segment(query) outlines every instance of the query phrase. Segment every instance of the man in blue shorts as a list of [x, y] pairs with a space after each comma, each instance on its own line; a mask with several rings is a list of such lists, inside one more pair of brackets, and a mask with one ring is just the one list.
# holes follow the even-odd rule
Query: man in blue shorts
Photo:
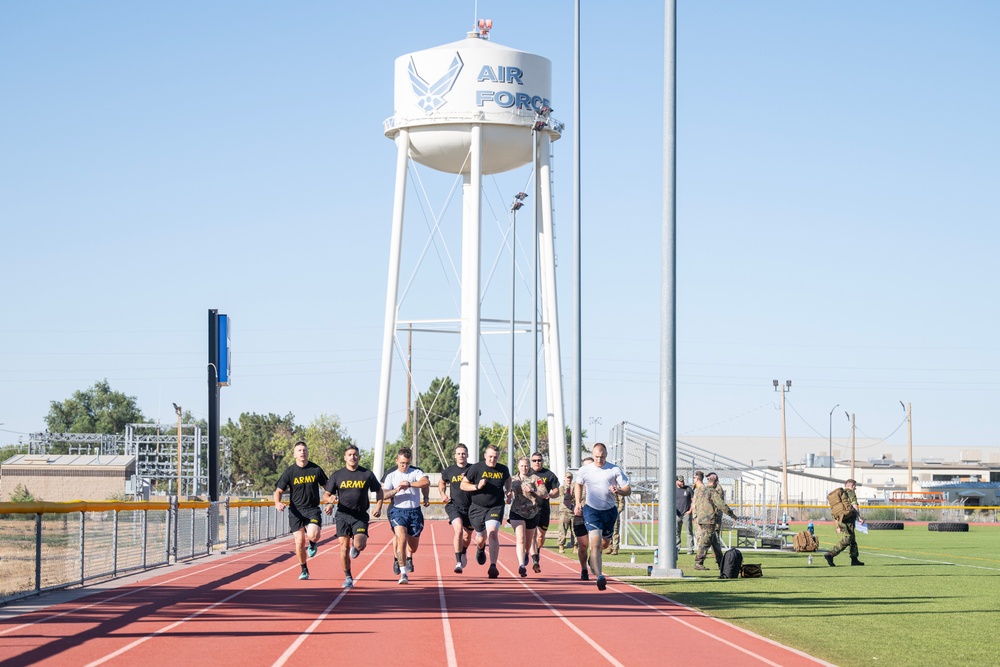
[[[327, 483], [328, 479], [322, 468], [308, 460], [308, 448], [305, 442], [299, 441], [293, 447], [295, 462], [286, 469], [280, 477], [273, 496], [275, 506], [278, 512], [283, 512], [285, 508], [282, 498], [285, 491], [290, 491], [289, 514], [289, 528], [294, 537], [294, 549], [301, 568], [299, 579], [304, 580], [310, 578], [306, 558], [315, 556], [317, 552], [316, 544], [321, 535], [320, 496], [319, 489]], [[332, 514], [332, 506], [327, 506], [322, 510], [328, 514]]]
[[468, 515], [471, 500], [469, 493], [461, 489], [461, 479], [469, 468], [468, 459], [468, 449], [465, 445], [460, 443], [456, 448], [454, 454], [456, 463], [446, 468], [442, 472], [439, 484], [439, 492], [443, 500], [445, 509], [449, 522], [454, 527], [454, 545], [456, 560], [454, 572], [461, 573], [467, 565], [467, 558], [466, 553], [471, 540], [473, 528]]
[[[383, 499], [382, 487], [373, 473], [369, 470], [360, 466], [360, 454], [357, 445], [349, 444], [344, 455], [345, 467], [334, 472], [325, 486], [324, 503], [329, 504], [333, 496], [337, 497], [337, 510], [335, 521], [341, 552], [341, 562], [346, 576], [342, 588], [352, 588], [354, 584], [351, 568], [351, 560], [358, 557], [366, 548], [369, 522], [370, 492], [374, 492], [378, 502]], [[380, 510], [375, 510], [375, 517], [380, 516]]]
[[388, 473], [383, 482], [383, 499], [378, 501], [376, 515], [381, 511], [383, 500], [393, 500], [388, 515], [394, 533], [394, 546], [396, 557], [393, 564], [394, 574], [400, 575], [399, 584], [408, 584], [408, 573], [413, 572], [412, 554], [416, 552], [419, 545], [419, 537], [425, 524], [421, 506], [421, 493], [423, 497], [423, 506], [429, 505], [429, 479], [423, 471], [410, 465], [412, 453], [409, 447], [403, 447], [398, 450], [396, 459], [397, 469]]
[[[594, 461], [592, 465], [580, 467], [574, 489], [576, 503], [575, 514], [583, 517], [589, 536], [590, 550], [590, 565], [597, 577], [597, 588], [602, 591], [606, 589], [606, 580], [602, 572], [602, 550], [609, 545], [618, 515], [615, 501], [616, 497], [627, 497], [631, 492], [628, 478], [619, 466], [606, 462], [607, 452], [605, 444], [597, 443], [592, 450]], [[586, 496], [585, 505], [582, 499], [584, 489]]]
[[484, 454], [484, 460], [470, 465], [461, 482], [461, 489], [470, 493], [471, 501], [469, 512], [469, 517], [474, 529], [477, 548], [476, 561], [482, 566], [486, 561], [485, 549], [488, 543], [490, 564], [488, 571], [489, 578], [494, 579], [500, 577], [496, 564], [499, 554], [499, 529], [504, 517], [505, 504], [510, 498], [511, 475], [509, 469], [498, 461], [499, 450], [494, 446], [488, 445]]

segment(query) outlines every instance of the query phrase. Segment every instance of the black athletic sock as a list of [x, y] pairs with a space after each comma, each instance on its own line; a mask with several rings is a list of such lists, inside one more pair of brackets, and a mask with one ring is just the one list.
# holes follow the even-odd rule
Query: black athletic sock
[[532, 562], [536, 564], [539, 563], [540, 558], [540, 554], [533, 554], [531, 557]]
[[309, 546], [314, 548], [316, 546], [316, 542], [310, 540], [309, 542]]
[[461, 563], [462, 552], [456, 552], [456, 562]]
[[345, 577], [353, 578], [352, 575], [351, 570], [347, 570], [346, 572], [345, 570]]
[[304, 572], [308, 572], [308, 568], [306, 564], [301, 564], [301, 570]]

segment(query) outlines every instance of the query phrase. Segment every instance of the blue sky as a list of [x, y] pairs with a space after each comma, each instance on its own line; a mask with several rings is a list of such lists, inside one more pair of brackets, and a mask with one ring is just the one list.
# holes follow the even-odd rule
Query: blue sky
[[[194, 2], [4, 3], [0, 8], [0, 277], [0, 444], [43, 429], [49, 405], [106, 377], [114, 389], [136, 396], [147, 417], [172, 422], [172, 401], [206, 418], [206, 309], [217, 308], [233, 317], [233, 386], [222, 390], [222, 419], [248, 412], [294, 413], [300, 423], [335, 413], [363, 447], [373, 445], [393, 186], [394, 145], [382, 135], [382, 121], [393, 114], [393, 61], [400, 55], [462, 39], [475, 17], [474, 3]], [[825, 436], [834, 404], [833, 440], [848, 438], [844, 410], [856, 413], [859, 435], [906, 443], [900, 401], [913, 403], [915, 445], [1000, 446], [994, 411], [1000, 392], [997, 289], [1000, 156], [1000, 6], [993, 2], [684, 2], [678, 2], [678, 434], [775, 436], [781, 431], [772, 379], [791, 380], [789, 436]], [[600, 436], [622, 419], [655, 429], [658, 422], [663, 4], [583, 2], [583, 423]], [[493, 40], [553, 61], [553, 106], [567, 133], [555, 145], [556, 244], [565, 382], [570, 382], [573, 3], [482, 0], [477, 13], [494, 21]], [[483, 267], [498, 261], [489, 315], [504, 315], [510, 275], [498, 247], [510, 195], [525, 187], [524, 169], [487, 179]], [[505, 420], [509, 341], [487, 340], [482, 420]], [[424, 264], [400, 315], [455, 314], [436, 259]], [[457, 339], [422, 337], [414, 342], [414, 374], [419, 390], [454, 367]], [[413, 276], [427, 221], [411, 188], [402, 284]], [[456, 222], [461, 203], [446, 197], [454, 178], [423, 169], [430, 207]], [[396, 366], [388, 433], [393, 438], [405, 417], [404, 376]], [[531, 415], [524, 396], [529, 356], [518, 340], [518, 420]]]

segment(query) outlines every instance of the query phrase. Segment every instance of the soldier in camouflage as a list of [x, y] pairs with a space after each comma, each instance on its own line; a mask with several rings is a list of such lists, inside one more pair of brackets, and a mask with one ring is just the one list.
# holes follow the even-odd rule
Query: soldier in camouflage
[[723, 514], [730, 515], [735, 521], [736, 517], [732, 510], [726, 503], [721, 492], [717, 486], [718, 476], [714, 473], [709, 473], [705, 479], [705, 484], [695, 491], [693, 512], [699, 525], [698, 548], [694, 566], [694, 570], [706, 570], [704, 563], [708, 548], [711, 547], [717, 562], [721, 567], [722, 555], [722, 545], [717, 529], [721, 524], [721, 518]]
[[852, 511], [839, 519], [837, 533], [841, 535], [841, 540], [823, 556], [831, 567], [835, 566], [834, 557], [845, 550], [849, 550], [852, 566], [861, 566], [865, 564], [859, 560], [859, 552], [856, 539], [855, 522], [865, 523], [860, 516], [856, 491], [857, 481], [850, 479], [845, 482], [844, 489], [848, 504]]
[[692, 496], [692, 503], [691, 520], [695, 539], [694, 544], [696, 545], [700, 542], [701, 530], [698, 520], [697, 511], [693, 501], [694, 497], [698, 490], [704, 486], [704, 472], [699, 470], [694, 473], [694, 490]]

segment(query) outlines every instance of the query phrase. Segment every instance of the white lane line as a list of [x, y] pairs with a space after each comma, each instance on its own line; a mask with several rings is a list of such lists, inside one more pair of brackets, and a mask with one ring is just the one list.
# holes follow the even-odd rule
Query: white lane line
[[[655, 596], [698, 616], [729, 627], [744, 634], [758, 639], [787, 651], [814, 661], [818, 664], [833, 667], [831, 663], [820, 660], [808, 654], [752, 632], [717, 618], [710, 616], [699, 610], [677, 602], [671, 599], [630, 584], [624, 584], [640, 592]], [[640, 600], [634, 596], [608, 584], [610, 590], [617, 592], [640, 604], [653, 610], [657, 613], [688, 627], [716, 641], [734, 648], [755, 658], [766, 664], [780, 667], [780, 663], [775, 663], [736, 644], [727, 641], [710, 632], [701, 629], [696, 626], [665, 611]], [[566, 564], [563, 559], [556, 559], [548, 554], [550, 560], [575, 571], [575, 567]]]
[[290, 567], [280, 571], [254, 584], [236, 592], [219, 601], [208, 606], [180, 620], [170, 624], [133, 642], [97, 660], [87, 664], [86, 667], [95, 667], [123, 654], [153, 638], [161, 635], [183, 624], [232, 600], [246, 592], [250, 591], [290, 571], [294, 571], [300, 565], [296, 563]]
[[170, 624], [131, 643], [89, 664], [85, 667], [95, 667], [121, 655], [153, 638], [163, 634], [183, 624], [232, 600], [246, 592], [250, 591], [274, 579], [298, 568], [300, 564], [296, 563], [291, 567], [280, 571], [248, 587], [238, 591], [217, 602], [210, 605], [180, 620]]
[[[440, 603], [447, 662], [448, 667], [457, 667], [457, 661], [446, 601], [444, 590], [444, 583], [437, 548], [436, 535], [433, 522], [431, 525], [432, 545], [435, 555], [435, 560], [438, 583], [438, 594]], [[447, 524], [450, 529], [451, 524]]]
[[[710, 616], [701, 611], [668, 598], [637, 587], [626, 584], [640, 592], [658, 597], [678, 607], [703, 618], [726, 626], [742, 633], [783, 649], [797, 655], [814, 661], [818, 664], [830, 667], [835, 667], [832, 663], [828, 663], [811, 655], [757, 634], [718, 618]], [[714, 633], [700, 628], [682, 619], [659, 608], [651, 605], [626, 592], [618, 590], [618, 592], [641, 605], [653, 610], [657, 613], [688, 627], [716, 641], [736, 649], [767, 664], [780, 667], [781, 663], [776, 663], [736, 644], [720, 638]], [[616, 589], [609, 587], [612, 591]]]
[[238, 558], [226, 559], [214, 565], [198, 568], [182, 575], [146, 586], [129, 590], [85, 605], [79, 606], [36, 620], [0, 631], [0, 636], [37, 624], [46, 622], [68, 614], [75, 613], [125, 597], [172, 583], [198, 574], [245, 560], [263, 552], [274, 550], [280, 547], [273, 545], [264, 549], [259, 549]]
[[[343, 589], [341, 592], [330, 604], [316, 619], [285, 651], [274, 663], [272, 667], [280, 667], [285, 664], [288, 660], [315, 629], [323, 622], [349, 591], [351, 589]], [[388, 549], [392, 542], [389, 540], [355, 579], [359, 582], [368, 570], [373, 567], [378, 558]]]
[[980, 569], [990, 571], [1000, 571], [1000, 568], [945, 561], [941, 561], [924, 558], [920, 558], [890, 554], [872, 550], [871, 554], [881, 557], [928, 563], [939, 565], [962, 567], [973, 569]]
[[624, 665], [616, 659], [606, 650], [600, 645], [589, 637], [586, 633], [573, 623], [557, 609], [543, 598], [524, 581], [519, 578], [516, 573], [509, 569], [506, 564], [501, 563], [501, 567], [519, 584], [532, 595], [575, 633], [579, 636], [611, 664], [617, 667], [624, 667]]

